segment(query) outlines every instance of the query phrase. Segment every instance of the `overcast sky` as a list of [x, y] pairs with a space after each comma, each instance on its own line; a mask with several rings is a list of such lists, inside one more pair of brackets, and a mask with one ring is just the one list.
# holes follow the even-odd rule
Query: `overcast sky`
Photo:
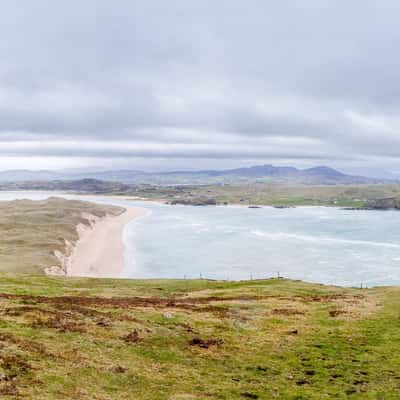
[[250, 0], [135, 0], [1, 0], [0, 7], [0, 168], [78, 168], [82, 167], [159, 169], [225, 167], [265, 163], [307, 166], [326, 164], [352, 172], [369, 171], [400, 173], [400, 23], [400, 1]]

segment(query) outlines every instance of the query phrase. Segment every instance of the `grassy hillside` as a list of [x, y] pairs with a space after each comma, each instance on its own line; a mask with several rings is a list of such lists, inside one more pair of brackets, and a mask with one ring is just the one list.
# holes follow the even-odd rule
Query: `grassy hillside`
[[238, 185], [183, 186], [175, 187], [141, 187], [131, 195], [149, 199], [161, 199], [168, 202], [179, 200], [191, 201], [213, 199], [219, 204], [230, 203], [249, 205], [275, 205], [279, 206], [304, 205], [338, 206], [359, 207], [365, 206], [369, 200], [393, 197], [400, 198], [400, 185], [381, 184], [377, 185], [334, 185], [326, 186], [284, 185], [260, 183]]
[[68, 279], [42, 276], [0, 275], [0, 397], [6, 399], [139, 399], [143, 400], [242, 399], [398, 399], [400, 395], [400, 288], [344, 289], [278, 279], [259, 281], [237, 282], [129, 280]]
[[65, 239], [73, 242], [77, 240], [76, 226], [80, 223], [87, 224], [88, 220], [82, 216], [82, 213], [89, 213], [100, 217], [106, 214], [118, 214], [123, 210], [118, 207], [96, 204], [87, 202], [68, 200], [57, 198], [52, 198], [42, 201], [20, 200], [0, 201], [0, 271], [9, 271], [34, 273], [43, 272], [46, 267], [57, 265], [58, 261], [54, 255], [54, 250], [65, 251]]

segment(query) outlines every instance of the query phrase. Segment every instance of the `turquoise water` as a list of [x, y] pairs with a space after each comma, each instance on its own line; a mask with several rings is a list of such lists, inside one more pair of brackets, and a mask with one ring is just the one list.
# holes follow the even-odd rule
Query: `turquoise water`
[[125, 233], [125, 239], [128, 245], [125, 277], [205, 277], [215, 279], [254, 279], [279, 275], [296, 279], [350, 286], [400, 284], [400, 212], [354, 211], [317, 207], [286, 209], [276, 209], [268, 207], [260, 209], [251, 209], [240, 207], [196, 207], [152, 205], [150, 215], [129, 224]]
[[[313, 207], [302, 207], [291, 209], [276, 209], [269, 207], [254, 209], [242, 207], [205, 207], [173, 206], [144, 202], [120, 201], [96, 198], [94, 200], [114, 204], [143, 206], [149, 210], [147, 215], [128, 224], [123, 235], [126, 246], [124, 277], [141, 278], [203, 278], [237, 280], [281, 276], [309, 281], [350, 286], [368, 286], [400, 284], [400, 211], [347, 211], [333, 208]], [[45, 198], [46, 194], [18, 193], [0, 193], [0, 199], [21, 198]]]

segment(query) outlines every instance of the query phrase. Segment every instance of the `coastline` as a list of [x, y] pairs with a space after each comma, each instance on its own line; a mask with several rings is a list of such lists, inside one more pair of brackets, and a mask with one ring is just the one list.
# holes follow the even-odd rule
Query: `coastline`
[[146, 215], [147, 210], [142, 208], [134, 207], [128, 207], [120, 215], [116, 216], [107, 215], [105, 218], [98, 218], [91, 215], [84, 215], [90, 222], [89, 227], [82, 224], [77, 226], [77, 230], [79, 238], [75, 244], [66, 243], [66, 254], [56, 254], [61, 263], [64, 275], [70, 277], [118, 278], [122, 274], [124, 267], [124, 254], [123, 231], [126, 224], [136, 218]]
[[[95, 193], [83, 193], [66, 191], [48, 190], [0, 190], [0, 202], [2, 199], [2, 195], [21, 193], [26, 194], [62, 197], [65, 198], [76, 198], [91, 201], [91, 198], [102, 198], [121, 201], [152, 203], [167, 205], [169, 200], [164, 198], [148, 198], [130, 195], [120, 195], [103, 193], [99, 194]], [[200, 207], [223, 207], [258, 208], [274, 208], [279, 209], [302, 208], [320, 208], [339, 209], [347, 211], [374, 211], [399, 210], [399, 208], [386, 208], [364, 207], [366, 206], [356, 207], [347, 205], [329, 204], [297, 204], [285, 205], [282, 207], [278, 204], [266, 204], [252, 203], [246, 204], [240, 203], [230, 202], [226, 204], [219, 203], [215, 205], [203, 205]], [[185, 204], [185, 206], [198, 206], [189, 204]], [[7, 198], [3, 200], [12, 200]]]

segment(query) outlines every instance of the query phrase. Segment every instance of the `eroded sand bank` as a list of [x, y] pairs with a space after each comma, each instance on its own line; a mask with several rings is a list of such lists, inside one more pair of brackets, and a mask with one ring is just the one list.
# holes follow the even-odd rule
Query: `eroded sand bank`
[[67, 276], [106, 277], [120, 277], [124, 267], [124, 253], [123, 234], [124, 226], [133, 219], [147, 214], [144, 208], [129, 207], [120, 216], [107, 216], [101, 219], [91, 216], [86, 217], [92, 222], [89, 227], [81, 225], [78, 228], [79, 239], [71, 249], [69, 254], [64, 261], [64, 268]]

